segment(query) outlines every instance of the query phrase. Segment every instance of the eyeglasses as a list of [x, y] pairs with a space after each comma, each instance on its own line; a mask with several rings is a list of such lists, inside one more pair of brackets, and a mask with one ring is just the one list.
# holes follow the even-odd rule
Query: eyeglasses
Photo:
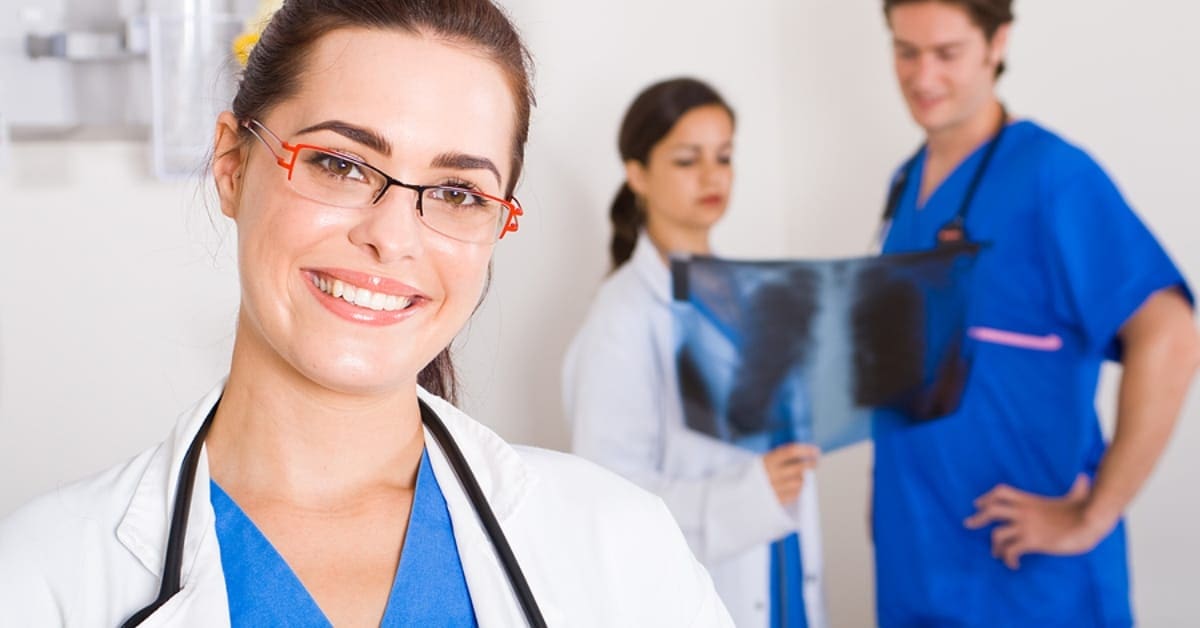
[[[288, 179], [294, 191], [302, 197], [327, 205], [350, 209], [366, 208], [379, 203], [390, 187], [397, 186], [417, 192], [416, 210], [423, 224], [441, 234], [467, 243], [492, 244], [509, 232], [518, 231], [518, 219], [524, 212], [516, 198], [507, 200], [465, 187], [446, 185], [419, 185], [404, 183], [359, 159], [331, 149], [307, 144], [289, 144], [256, 119], [243, 120], [240, 124], [262, 142], [276, 159], [276, 164], [288, 171]], [[262, 134], [260, 130], [276, 141], [284, 152], [291, 153], [290, 157], [281, 156]]]

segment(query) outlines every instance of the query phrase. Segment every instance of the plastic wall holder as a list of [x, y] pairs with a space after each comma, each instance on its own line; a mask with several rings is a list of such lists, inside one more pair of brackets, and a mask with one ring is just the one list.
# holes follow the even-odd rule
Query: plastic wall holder
[[210, 150], [216, 115], [231, 103], [239, 70], [233, 57], [233, 41], [244, 30], [244, 17], [251, 12], [255, 0], [0, 0], [0, 118], [4, 119], [12, 141], [47, 140], [150, 140], [153, 172], [161, 178], [182, 178], [202, 171]]
[[202, 172], [212, 145], [216, 116], [231, 104], [238, 68], [232, 54], [232, 43], [244, 27], [243, 19], [234, 15], [153, 15], [148, 19], [152, 125], [153, 168], [158, 177], [168, 179], [185, 177]]
[[10, 156], [11, 139], [7, 120], [0, 114], [0, 177], [8, 171]]

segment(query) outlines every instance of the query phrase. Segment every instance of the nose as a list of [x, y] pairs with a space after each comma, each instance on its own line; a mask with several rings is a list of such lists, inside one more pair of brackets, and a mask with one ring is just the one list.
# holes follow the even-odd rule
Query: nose
[[935, 87], [940, 71], [940, 65], [933, 55], [929, 54], [919, 54], [914, 64], [913, 74], [910, 77], [910, 83], [913, 88], [922, 91]]
[[705, 185], [710, 185], [722, 182], [727, 175], [727, 165], [722, 163], [716, 158], [702, 160], [700, 169], [701, 183]]
[[361, 209], [356, 223], [349, 232], [349, 239], [356, 246], [364, 250], [380, 263], [389, 263], [408, 257], [413, 257], [421, 251], [424, 227], [416, 211], [417, 191], [397, 186], [391, 186], [376, 204]]

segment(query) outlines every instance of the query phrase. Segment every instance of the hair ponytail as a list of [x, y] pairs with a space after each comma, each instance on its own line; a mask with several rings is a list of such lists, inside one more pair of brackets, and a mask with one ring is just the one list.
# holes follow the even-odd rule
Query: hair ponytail
[[613, 234], [610, 245], [610, 250], [613, 271], [617, 269], [630, 259], [636, 246], [640, 230], [645, 221], [645, 214], [638, 205], [637, 197], [627, 183], [623, 183], [611, 205], [610, 218], [613, 228]]
[[429, 392], [442, 398], [454, 405], [458, 404], [457, 391], [458, 385], [456, 372], [453, 365], [450, 346], [440, 352], [434, 359], [418, 373], [417, 383]]

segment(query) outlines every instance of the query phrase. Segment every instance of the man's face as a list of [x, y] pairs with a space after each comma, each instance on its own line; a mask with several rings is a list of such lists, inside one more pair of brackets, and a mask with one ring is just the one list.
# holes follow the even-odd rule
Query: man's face
[[894, 66], [900, 88], [914, 120], [931, 135], [954, 129], [991, 100], [993, 96], [996, 68], [1003, 58], [1007, 41], [1008, 25], [1001, 26], [989, 42], [982, 29], [972, 21], [966, 9], [952, 4], [931, 0], [900, 5], [889, 11], [888, 18], [893, 37]]

